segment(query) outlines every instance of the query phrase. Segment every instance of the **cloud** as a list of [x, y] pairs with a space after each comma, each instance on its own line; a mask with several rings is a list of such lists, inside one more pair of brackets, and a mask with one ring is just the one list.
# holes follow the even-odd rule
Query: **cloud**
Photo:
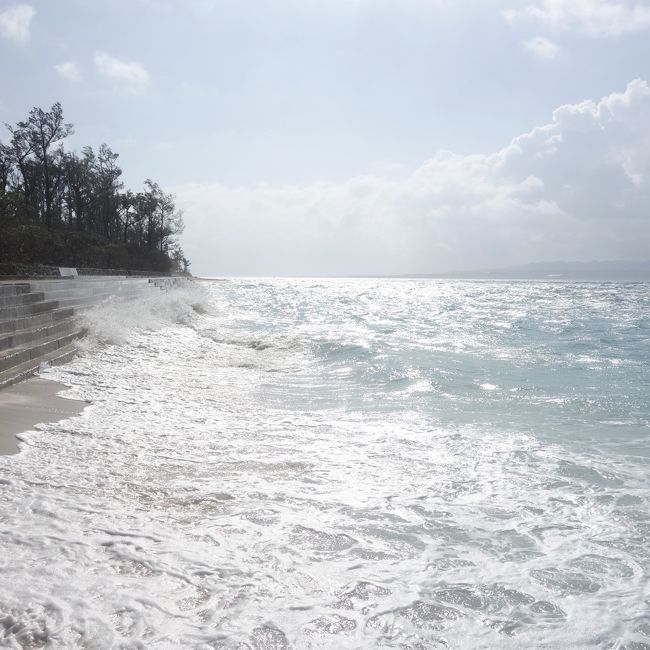
[[32, 5], [18, 4], [9, 7], [0, 13], [0, 36], [18, 42], [26, 42], [30, 36], [30, 28], [31, 22], [36, 12]]
[[534, 4], [531, 4], [520, 10], [509, 10], [504, 13], [506, 18], [511, 24], [525, 19], [543, 23], [557, 30], [571, 30], [580, 32], [596, 38], [613, 37], [644, 31], [650, 29], [650, 6], [641, 2], [625, 0], [614, 1], [604, 0], [541, 0]]
[[555, 58], [559, 52], [559, 47], [553, 42], [543, 37], [538, 36], [525, 42], [524, 47], [536, 57], [542, 60], [551, 60]]
[[144, 91], [147, 87], [149, 83], [149, 74], [142, 64], [131, 61], [127, 61], [113, 57], [105, 52], [96, 52], [94, 60], [97, 71], [102, 75], [115, 82], [118, 88], [124, 91], [138, 94]]
[[612, 94], [597, 102], [590, 101], [558, 107], [549, 123], [513, 139], [509, 145], [489, 155], [462, 155], [440, 151], [402, 180], [376, 176], [357, 177], [343, 183], [318, 183], [288, 186], [229, 187], [218, 184], [191, 184], [175, 189], [179, 206], [185, 210], [187, 227], [183, 244], [198, 274], [381, 274], [437, 271], [507, 265], [547, 259], [618, 259], [647, 257], [650, 228], [650, 89], [646, 81], [634, 80], [623, 93]]
[[62, 77], [70, 81], [75, 82], [81, 81], [82, 77], [81, 72], [78, 65], [75, 61], [68, 61], [54, 66], [55, 71]]

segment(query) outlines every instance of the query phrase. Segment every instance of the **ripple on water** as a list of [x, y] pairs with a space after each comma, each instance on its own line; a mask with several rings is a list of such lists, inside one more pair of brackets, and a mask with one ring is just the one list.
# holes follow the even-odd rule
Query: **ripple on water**
[[327, 553], [338, 553], [346, 550], [358, 543], [355, 539], [348, 535], [343, 533], [331, 533], [303, 526], [296, 526], [293, 531], [292, 540], [295, 544], [317, 551], [321, 551]]
[[543, 587], [561, 595], [595, 593], [601, 589], [601, 584], [597, 581], [581, 572], [553, 567], [545, 569], [536, 569], [530, 571], [530, 576], [533, 582]]
[[357, 624], [355, 620], [336, 614], [324, 615], [312, 620], [303, 627], [303, 631], [309, 636], [324, 635], [335, 635], [352, 632], [357, 628]]
[[246, 644], [240, 644], [241, 650], [249, 649], [254, 650], [288, 650], [291, 646], [284, 632], [279, 628], [271, 626], [262, 626], [254, 629], [249, 640], [250, 645]]
[[365, 608], [367, 603], [371, 602], [375, 603], [389, 596], [392, 592], [387, 587], [362, 580], [343, 587], [337, 593], [337, 599], [334, 605], [335, 607], [349, 610], [358, 609], [360, 605]]
[[448, 627], [449, 622], [456, 621], [464, 617], [461, 611], [452, 607], [418, 600], [407, 605], [373, 615], [366, 621], [366, 628], [386, 634], [393, 634], [401, 628], [406, 627], [423, 628], [429, 630], [440, 631]]
[[605, 576], [609, 578], [629, 578], [634, 576], [635, 572], [633, 567], [628, 562], [621, 558], [610, 557], [592, 554], [589, 554], [572, 560], [568, 562], [568, 566], [595, 576]]
[[445, 603], [491, 614], [502, 612], [517, 606], [529, 605], [536, 600], [533, 596], [499, 584], [487, 585], [478, 585], [458, 584], [434, 591], [435, 598]]

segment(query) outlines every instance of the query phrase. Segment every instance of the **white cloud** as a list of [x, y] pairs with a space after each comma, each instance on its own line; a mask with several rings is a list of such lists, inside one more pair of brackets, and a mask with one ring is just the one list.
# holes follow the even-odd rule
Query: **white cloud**
[[82, 78], [81, 72], [78, 65], [75, 61], [68, 61], [54, 66], [55, 71], [62, 77], [68, 80], [74, 82], [79, 82]]
[[0, 13], [0, 36], [19, 42], [24, 42], [29, 40], [31, 22], [36, 12], [32, 5], [18, 4], [9, 7]]
[[100, 74], [114, 81], [121, 90], [137, 94], [143, 92], [147, 87], [149, 83], [149, 74], [142, 64], [131, 61], [127, 61], [113, 57], [105, 52], [96, 52], [94, 59], [96, 68]]
[[508, 146], [490, 155], [459, 155], [440, 151], [402, 181], [366, 175], [341, 183], [322, 183], [277, 187], [266, 185], [234, 188], [216, 184], [190, 184], [175, 190], [188, 224], [183, 244], [198, 274], [340, 274], [421, 272], [503, 265], [545, 259], [646, 258], [650, 227], [650, 89], [645, 81], [635, 80], [622, 93], [610, 95], [599, 102], [589, 101], [556, 109], [551, 122], [514, 139]]
[[612, 1], [608, 0], [540, 0], [536, 3], [528, 5], [524, 9], [506, 11], [505, 16], [509, 23], [527, 19], [540, 22], [559, 30], [575, 30], [593, 37], [613, 37], [643, 31], [650, 29], [650, 6], [646, 3], [627, 0]]
[[559, 54], [559, 47], [553, 42], [543, 37], [538, 36], [525, 42], [524, 47], [536, 57], [542, 60], [552, 60]]

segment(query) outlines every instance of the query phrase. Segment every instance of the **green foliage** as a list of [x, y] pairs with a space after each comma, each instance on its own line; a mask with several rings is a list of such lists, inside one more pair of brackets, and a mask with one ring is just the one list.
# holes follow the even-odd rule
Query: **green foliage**
[[174, 263], [167, 255], [156, 250], [149, 251], [143, 250], [133, 243], [113, 242], [88, 234], [63, 229], [49, 230], [41, 225], [28, 223], [4, 226], [0, 240], [0, 263], [14, 263], [32, 265], [67, 266], [108, 269], [113, 268], [132, 270], [166, 272], [171, 271]]
[[23, 215], [22, 204], [20, 194], [16, 192], [0, 192], [0, 228], [7, 224], [10, 224], [20, 220]]

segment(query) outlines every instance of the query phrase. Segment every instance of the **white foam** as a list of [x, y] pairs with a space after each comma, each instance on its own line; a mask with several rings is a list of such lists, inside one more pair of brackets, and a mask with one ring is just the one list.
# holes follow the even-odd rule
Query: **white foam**
[[87, 330], [87, 336], [80, 341], [80, 347], [86, 350], [98, 344], [118, 344], [127, 342], [133, 333], [139, 331], [155, 331], [170, 325], [190, 324], [198, 313], [205, 313], [208, 309], [208, 295], [201, 285], [193, 284], [189, 286], [175, 287], [165, 291], [150, 289], [137, 298], [125, 301], [117, 297], [106, 300], [91, 308], [82, 315], [81, 322]]

